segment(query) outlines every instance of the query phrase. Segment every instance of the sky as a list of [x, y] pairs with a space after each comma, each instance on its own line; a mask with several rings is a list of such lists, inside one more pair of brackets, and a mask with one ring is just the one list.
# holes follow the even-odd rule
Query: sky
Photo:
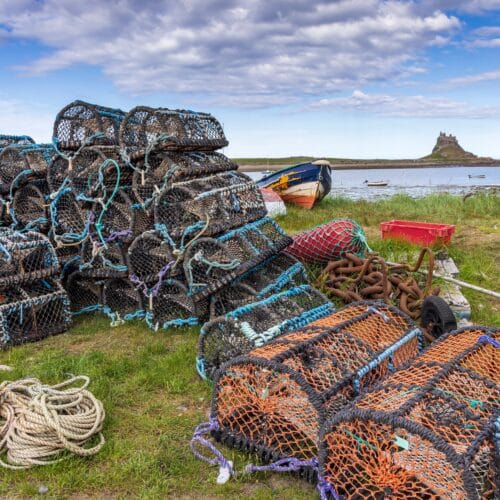
[[300, 155], [358, 158], [416, 158], [429, 154], [440, 131], [455, 134], [464, 148], [479, 155], [500, 158], [500, 0], [424, 0], [416, 1], [348, 0], [328, 1], [302, 0], [88, 0], [0, 0], [0, 133], [31, 135], [38, 143], [51, 141], [53, 121], [58, 110], [76, 98], [126, 110], [140, 104], [211, 112], [221, 121], [230, 144], [223, 152], [233, 157], [274, 157]]

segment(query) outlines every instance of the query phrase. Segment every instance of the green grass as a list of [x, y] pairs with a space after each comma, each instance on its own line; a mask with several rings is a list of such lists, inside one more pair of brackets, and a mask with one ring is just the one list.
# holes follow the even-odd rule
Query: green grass
[[[217, 469], [195, 460], [188, 447], [195, 425], [207, 419], [212, 389], [198, 378], [194, 365], [199, 328], [153, 332], [138, 322], [111, 329], [106, 319], [97, 315], [79, 318], [69, 332], [37, 343], [16, 347], [0, 354], [0, 364], [12, 365], [14, 372], [0, 372], [0, 381], [33, 375], [48, 383], [56, 383], [70, 374], [88, 374], [91, 378], [90, 390], [104, 403], [107, 414], [104, 431], [107, 444], [98, 455], [87, 459], [72, 457], [55, 465], [16, 472], [0, 469], [0, 497], [24, 497], [36, 495], [41, 485], [47, 485], [50, 498], [71, 497], [98, 497], [193, 498], [312, 498], [316, 493], [311, 485], [287, 475], [260, 474], [249, 477], [241, 476], [220, 487], [215, 484]], [[351, 217], [365, 228], [371, 247], [389, 259], [412, 259], [417, 248], [401, 243], [380, 239], [378, 223], [395, 217], [457, 224], [457, 231], [449, 250], [459, 266], [461, 279], [497, 290], [499, 278], [500, 204], [496, 197], [478, 196], [463, 201], [458, 197], [438, 195], [416, 201], [402, 196], [372, 203], [336, 199], [324, 201], [311, 212], [288, 206], [289, 215], [279, 221], [286, 230], [292, 233], [338, 217]], [[475, 292], [465, 292], [472, 305], [474, 322], [500, 326], [499, 303]], [[226, 457], [235, 461], [238, 470], [257, 458], [225, 448]]]

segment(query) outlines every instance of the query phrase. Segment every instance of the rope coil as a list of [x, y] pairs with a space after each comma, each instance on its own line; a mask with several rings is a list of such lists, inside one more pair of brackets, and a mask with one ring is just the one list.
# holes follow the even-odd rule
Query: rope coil
[[[25, 469], [35, 465], [45, 465], [58, 462], [68, 457], [60, 455], [66, 450], [80, 456], [90, 456], [99, 452], [106, 442], [101, 432], [105, 416], [103, 405], [87, 388], [90, 382], [88, 376], [73, 376], [64, 382], [51, 386], [42, 384], [38, 379], [30, 378], [14, 381], [6, 381], [0, 384], [0, 454], [6, 453], [6, 460], [0, 458], [0, 466], [10, 469]], [[99, 440], [96, 445], [86, 446], [96, 435]]]

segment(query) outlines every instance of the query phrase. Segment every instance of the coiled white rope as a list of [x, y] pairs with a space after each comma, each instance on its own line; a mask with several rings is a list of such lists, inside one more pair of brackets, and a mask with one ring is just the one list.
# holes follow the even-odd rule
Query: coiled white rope
[[[54, 463], [66, 458], [59, 455], [66, 450], [80, 456], [88, 456], [96, 454], [103, 447], [105, 440], [101, 432], [105, 415], [103, 405], [87, 388], [90, 382], [87, 376], [74, 376], [64, 382], [51, 386], [42, 384], [38, 379], [32, 378], [22, 379], [14, 382], [6, 381], [0, 384], [0, 455], [6, 454], [6, 460], [0, 459], [0, 466], [11, 469], [24, 469], [36, 465], [44, 465]], [[86, 444], [97, 434], [100, 442], [87, 448]]]

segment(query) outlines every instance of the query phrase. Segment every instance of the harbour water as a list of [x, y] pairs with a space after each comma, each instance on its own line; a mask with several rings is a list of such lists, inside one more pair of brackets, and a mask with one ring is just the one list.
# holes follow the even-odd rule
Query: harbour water
[[[472, 191], [490, 186], [496, 186], [500, 188], [500, 166], [472, 167], [456, 165], [458, 166], [431, 168], [372, 169], [354, 170], [332, 170], [332, 187], [331, 196], [340, 196], [352, 199], [377, 199], [391, 196], [398, 193], [404, 193], [411, 197], [417, 198], [433, 193], [447, 193], [463, 195]], [[370, 187], [365, 184], [364, 180], [373, 181], [388, 181], [388, 185], [383, 187]], [[264, 173], [258, 172], [246, 173], [255, 180], [260, 179]], [[470, 177], [468, 175], [475, 176], [484, 175], [484, 178]]]

